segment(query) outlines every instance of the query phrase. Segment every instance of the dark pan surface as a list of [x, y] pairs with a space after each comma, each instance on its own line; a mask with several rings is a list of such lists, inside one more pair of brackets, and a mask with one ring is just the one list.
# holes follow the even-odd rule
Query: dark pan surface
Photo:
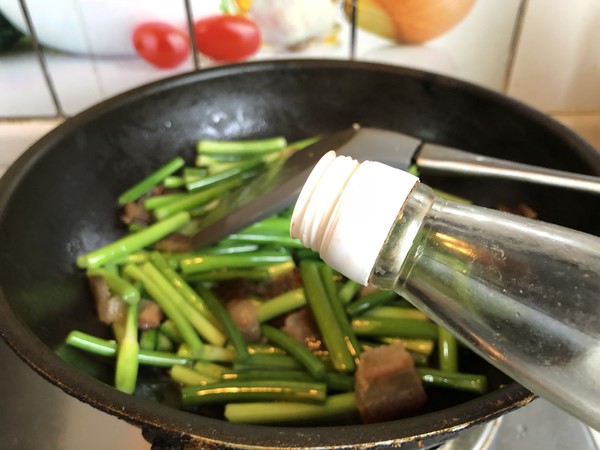
[[[240, 426], [178, 410], [157, 402], [176, 405], [177, 396], [158, 372], [143, 370], [140, 397], [130, 397], [111, 388], [111, 365], [61, 346], [71, 328], [108, 337], [108, 331], [95, 319], [85, 279], [74, 267], [75, 256], [111, 241], [123, 233], [117, 219], [116, 197], [129, 185], [178, 153], [192, 161], [195, 141], [201, 138], [256, 138], [283, 134], [291, 141], [348, 127], [354, 123], [400, 131], [430, 141], [487, 155], [581, 173], [600, 174], [600, 156], [590, 146], [562, 126], [535, 111], [498, 94], [462, 82], [422, 72], [379, 65], [329, 61], [263, 62], [218, 68], [165, 80], [114, 98], [66, 122], [34, 145], [0, 180], [0, 332], [17, 353], [37, 371], [65, 391], [98, 408], [159, 433], [162, 438], [218, 447], [230, 445], [297, 447], [365, 446], [380, 447], [407, 442], [406, 448], [435, 445], [466, 426], [490, 419], [532, 400], [526, 390], [474, 357], [468, 365], [489, 375], [493, 390], [481, 399], [448, 392], [438, 396], [424, 415], [394, 422], [366, 426], [272, 427]], [[600, 235], [600, 226], [593, 212], [600, 210], [600, 197], [511, 182], [436, 178], [423, 180], [446, 191], [471, 198], [486, 206], [524, 201], [539, 212], [541, 219]]]

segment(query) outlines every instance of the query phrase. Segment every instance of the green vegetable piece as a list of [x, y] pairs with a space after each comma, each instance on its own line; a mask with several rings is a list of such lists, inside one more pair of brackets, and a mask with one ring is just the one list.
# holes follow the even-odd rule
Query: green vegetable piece
[[448, 372], [458, 372], [458, 344], [455, 336], [446, 329], [442, 327], [438, 326], [438, 361], [440, 370]]
[[378, 290], [350, 303], [346, 308], [347, 314], [351, 316], [357, 316], [362, 314], [369, 310], [381, 305], [398, 296], [394, 291]]
[[214, 380], [218, 380], [222, 378], [224, 374], [228, 372], [228, 369], [222, 365], [207, 361], [197, 361], [193, 367], [194, 371]]
[[353, 280], [347, 280], [344, 284], [340, 289], [338, 293], [338, 296], [341, 302], [345, 304], [349, 303], [358, 292], [363, 286]]
[[424, 384], [440, 387], [482, 394], [487, 391], [487, 378], [485, 375], [451, 372], [422, 367], [417, 367], [416, 370], [420, 375]]
[[183, 192], [177, 193], [154, 196], [147, 198], [143, 203], [144, 208], [148, 210], [154, 210], [158, 208], [169, 204], [186, 197], [188, 193]]
[[205, 344], [201, 350], [193, 352], [187, 344], [183, 343], [180, 346], [177, 352], [178, 355], [188, 358], [192, 358], [199, 361], [222, 363], [231, 363], [235, 361], [237, 357], [235, 349], [231, 347], [221, 347]]
[[245, 369], [247, 370], [225, 372], [222, 376], [222, 380], [254, 381], [261, 380], [261, 381], [268, 380], [291, 381], [304, 381], [306, 382], [315, 381], [315, 378], [310, 374], [303, 370], [268, 369], [259, 369], [251, 370]]
[[140, 349], [145, 350], [156, 350], [157, 346], [159, 330], [158, 328], [151, 328], [140, 331], [140, 335], [139, 342]]
[[220, 322], [231, 343], [235, 350], [238, 359], [243, 360], [249, 357], [246, 343], [240, 331], [234, 322], [226, 308], [223, 305], [207, 287], [199, 286], [197, 290], [201, 297], [214, 315]]
[[289, 422], [322, 420], [345, 416], [357, 413], [354, 391], [330, 396], [320, 405], [297, 402], [261, 402], [239, 403], [230, 403], [225, 406], [225, 416], [230, 422], [250, 424], [279, 424]]
[[140, 250], [158, 241], [171, 233], [176, 231], [188, 223], [191, 219], [187, 212], [181, 212], [169, 218], [156, 223], [134, 234], [126, 236], [111, 243], [105, 246], [90, 252], [77, 258], [77, 266], [81, 268], [88, 268], [92, 269], [97, 268], [109, 263], [121, 260], [129, 254]]
[[120, 391], [131, 394], [135, 392], [139, 365], [138, 356], [139, 351], [138, 332], [138, 324], [139, 300], [128, 305], [128, 311], [126, 316], [125, 333], [122, 339], [118, 344], [115, 374], [115, 387]]
[[248, 382], [233, 380], [228, 380], [209, 384], [205, 386], [187, 386], [182, 388], [182, 402], [185, 407], [209, 404], [250, 401], [297, 401], [315, 403], [323, 403], [326, 398], [326, 383], [314, 382], [304, 382], [269, 380]]
[[290, 230], [290, 217], [283, 217], [273, 216], [260, 221], [255, 223], [249, 226], [242, 230], [244, 232], [257, 232], [263, 234], [273, 234], [285, 236], [289, 236]]
[[352, 321], [352, 328], [358, 336], [381, 337], [392, 337], [409, 338], [437, 340], [437, 326], [433, 323], [420, 320], [408, 319], [368, 318], [362, 317], [356, 318]]
[[188, 193], [183, 197], [167, 204], [154, 209], [154, 216], [159, 220], [161, 220], [179, 213], [193, 209], [214, 199], [227, 192], [231, 189], [239, 184], [241, 180], [233, 179], [198, 192]]
[[201, 155], [205, 154], [210, 155], [236, 155], [240, 156], [251, 155], [258, 155], [275, 152], [286, 148], [287, 144], [287, 140], [283, 137], [273, 137], [269, 138], [254, 140], [232, 140], [224, 141], [203, 139], [198, 141], [197, 148], [197, 152]]
[[234, 368], [237, 371], [243, 371], [248, 370], [252, 371], [259, 370], [300, 370], [304, 368], [296, 359], [284, 353], [285, 354], [254, 354], [250, 355], [242, 361], [236, 361]]
[[416, 308], [400, 306], [378, 306], [365, 312], [363, 315], [364, 317], [383, 318], [411, 319], [425, 321], [430, 321], [428, 317], [422, 312]]
[[168, 176], [163, 180], [163, 184], [165, 188], [172, 189], [182, 187], [185, 185], [185, 181], [183, 177], [177, 176]]
[[216, 320], [203, 300], [169, 264], [163, 255], [155, 251], [151, 256], [151, 260], [155, 266], [171, 286], [168, 290], [171, 294], [173, 298], [179, 297], [190, 306], [179, 303], [179, 307], [186, 315], [198, 333], [208, 342], [213, 345], [220, 346], [224, 345], [226, 338], [224, 334], [215, 326]]
[[201, 189], [206, 189], [213, 186], [218, 185], [226, 181], [236, 180], [239, 181], [255, 175], [265, 164], [264, 159], [253, 159], [251, 160], [234, 166], [228, 169], [224, 170], [218, 172], [203, 178], [193, 180], [186, 184], [186, 188], [190, 191], [195, 191]]
[[340, 327], [326, 290], [322, 282], [319, 270], [319, 263], [311, 261], [303, 261], [300, 266], [300, 270], [308, 304], [312, 311], [326, 346], [329, 351], [332, 362], [336, 370], [343, 372], [351, 372], [355, 370], [356, 366], [354, 357], [350, 352], [346, 342], [344, 334]]
[[181, 344], [183, 341], [182, 337], [174, 322], [170, 318], [162, 322], [159, 327], [160, 333], [169, 339], [172, 343]]
[[[66, 344], [87, 352], [102, 356], [111, 357], [115, 357], [117, 353], [117, 345], [114, 341], [110, 341], [99, 338], [80, 331], [74, 330], [69, 333], [66, 340]], [[170, 367], [177, 364], [183, 365], [194, 363], [194, 358], [186, 358], [170, 353], [158, 351], [139, 350], [138, 359], [140, 364], [145, 365], [161, 367]]]
[[256, 251], [258, 252], [229, 255], [198, 255], [192, 258], [180, 260], [181, 269], [184, 275], [193, 273], [210, 271], [218, 269], [226, 268], [230, 269], [235, 268], [242, 268], [253, 267], [263, 265], [271, 265], [277, 263], [284, 263], [292, 262], [292, 258], [289, 254], [276, 251]]
[[295, 248], [303, 248], [303, 244], [298, 239], [287, 236], [283, 236], [266, 233], [262, 233], [255, 231], [239, 231], [241, 232], [230, 234], [227, 238], [233, 241], [246, 242], [261, 244], [267, 244], [280, 245], [284, 247]]
[[260, 304], [257, 311], [257, 318], [259, 322], [264, 323], [276, 317], [299, 308], [306, 304], [306, 300], [303, 288], [299, 288], [287, 292]]
[[154, 187], [161, 182], [168, 176], [172, 174], [184, 166], [185, 162], [182, 157], [175, 157], [157, 170], [136, 184], [119, 196], [118, 201], [119, 205], [124, 205], [129, 202], [134, 201], [151, 190]]
[[208, 173], [208, 169], [205, 167], [185, 167], [183, 170], [183, 178], [186, 185], [193, 182], [207, 177]]
[[318, 379], [322, 378], [325, 374], [326, 368], [323, 362], [318, 358], [303, 344], [299, 342], [293, 337], [269, 325], [261, 325], [261, 333], [270, 341], [284, 349], [289, 354], [298, 360], [312, 376]]
[[329, 302], [337, 320], [340, 328], [344, 336], [344, 341], [350, 353], [354, 358], [357, 364], [361, 349], [360, 345], [346, 313], [337, 293], [335, 284], [333, 280], [334, 278], [333, 270], [325, 264], [321, 262], [319, 269], [322, 281], [328, 296]]
[[189, 345], [193, 352], [199, 352], [202, 348], [203, 344], [198, 335], [195, 331], [187, 315], [180, 308], [181, 304], [188, 304], [176, 294], [174, 295], [168, 283], [156, 268], [151, 262], [146, 262], [140, 267], [133, 265], [128, 265], [124, 268], [124, 272], [132, 278], [143, 283], [145, 289], [156, 302], [160, 305], [166, 316], [170, 318], [175, 324], [183, 340]]
[[87, 270], [88, 277], [99, 276], [103, 278], [112, 292], [122, 298], [122, 300], [131, 305], [139, 302], [140, 298], [140, 294], [137, 288], [127, 281], [113, 272], [102, 268], [96, 268]]
[[316, 136], [304, 139], [288, 144], [288, 148], [290, 148], [294, 150], [302, 150], [307, 147], [313, 144], [322, 139], [322, 136], [318, 135], [319, 136]]
[[191, 368], [185, 366], [181, 366], [173, 366], [170, 370], [170, 374], [172, 379], [184, 385], [199, 386], [204, 386], [210, 383], [213, 383], [218, 380], [207, 376], [200, 373]]

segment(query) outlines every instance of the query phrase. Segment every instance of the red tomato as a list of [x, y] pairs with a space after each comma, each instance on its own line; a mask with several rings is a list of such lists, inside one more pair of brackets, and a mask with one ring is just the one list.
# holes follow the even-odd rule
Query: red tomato
[[160, 68], [174, 68], [181, 64], [190, 55], [190, 42], [187, 34], [181, 30], [167, 23], [155, 22], [149, 22], [140, 25], [135, 29], [132, 36], [133, 44], [139, 56], [150, 63]]
[[205, 55], [218, 61], [230, 62], [241, 61], [255, 54], [259, 49], [261, 40], [259, 28], [254, 22], [242, 16], [230, 15], [218, 15], [206, 17], [195, 22], [194, 27], [198, 50]]

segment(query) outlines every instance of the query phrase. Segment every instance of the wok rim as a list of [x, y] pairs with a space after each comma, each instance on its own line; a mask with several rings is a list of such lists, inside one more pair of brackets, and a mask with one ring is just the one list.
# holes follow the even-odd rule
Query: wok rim
[[[396, 445], [414, 441], [439, 442], [464, 429], [493, 419], [531, 402], [535, 397], [530, 391], [515, 382], [470, 401], [448, 408], [418, 416], [379, 424], [318, 427], [274, 427], [234, 424], [221, 420], [205, 417], [163, 406], [157, 408], [156, 402], [125, 394], [74, 368], [58, 356], [16, 317], [0, 285], [0, 335], [20, 358], [48, 381], [79, 400], [137, 426], [165, 433], [174, 439], [217, 447], [256, 448], [284, 447], [289, 448], [320, 448], [358, 446], [365, 448]], [[4, 216], [4, 206], [8, 203], [13, 192], [39, 158], [54, 148], [54, 144], [83, 124], [93, 122], [97, 117], [132, 101], [175, 88], [216, 78], [258, 71], [266, 72], [297, 68], [331, 68], [358, 69], [397, 74], [401, 76], [422, 78], [437, 84], [478, 95], [495, 103], [499, 103], [560, 135], [587, 164], [591, 171], [600, 174], [600, 152], [567, 127], [529, 106], [498, 92], [464, 81], [416, 69], [376, 63], [324, 59], [312, 60], [269, 60], [223, 66], [181, 74], [138, 87], [108, 99], [66, 120], [29, 147], [8, 169], [0, 181], [0, 222]]]

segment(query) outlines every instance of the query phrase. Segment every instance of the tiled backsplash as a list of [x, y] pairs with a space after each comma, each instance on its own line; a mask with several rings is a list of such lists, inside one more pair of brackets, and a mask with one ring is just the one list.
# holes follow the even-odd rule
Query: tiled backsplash
[[[142, 23], [159, 21], [170, 26], [186, 39], [195, 22], [222, 12], [223, 5], [236, 9], [259, 27], [262, 39], [259, 51], [242, 60], [273, 58], [349, 58], [415, 67], [459, 78], [508, 94], [548, 113], [600, 113], [600, 3], [593, 0], [444, 0], [399, 1], [392, 0], [147, 0], [143, 2], [110, 0], [0, 0], [0, 11], [6, 20], [0, 22], [0, 118], [71, 116], [102, 100], [139, 85], [175, 74], [224, 63], [199, 53], [193, 58], [193, 49], [205, 49], [207, 41], [192, 41], [182, 61], [170, 68], [158, 68], [140, 57], [133, 44], [133, 30]], [[7, 42], [6, 32], [12, 25], [25, 35], [13, 43]], [[36, 54], [28, 21], [40, 43], [40, 59]], [[210, 42], [222, 45], [227, 40], [217, 33]], [[352, 29], [352, 3], [356, 5], [356, 29]], [[434, 34], [418, 41], [431, 28]], [[228, 53], [241, 49], [232, 43]], [[435, 36], [436, 27], [443, 31]]]

